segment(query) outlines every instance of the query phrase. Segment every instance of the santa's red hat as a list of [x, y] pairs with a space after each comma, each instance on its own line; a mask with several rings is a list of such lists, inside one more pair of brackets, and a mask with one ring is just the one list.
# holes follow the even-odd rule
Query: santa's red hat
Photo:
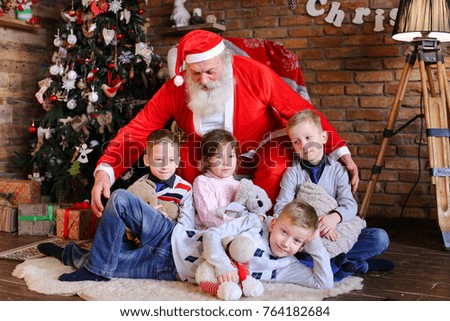
[[198, 29], [190, 32], [181, 38], [177, 47], [177, 57], [175, 65], [175, 75], [174, 82], [176, 86], [181, 86], [184, 81], [182, 76], [180, 76], [180, 70], [185, 60], [188, 63], [195, 63], [211, 59], [219, 55], [224, 51], [225, 47], [222, 36], [208, 31]]

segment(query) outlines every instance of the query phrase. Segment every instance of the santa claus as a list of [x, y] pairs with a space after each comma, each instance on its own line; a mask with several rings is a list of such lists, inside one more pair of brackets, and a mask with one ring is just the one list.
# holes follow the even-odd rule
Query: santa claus
[[[246, 159], [241, 165], [241, 172], [251, 175], [255, 184], [265, 189], [272, 200], [276, 199], [279, 189], [279, 182], [292, 156], [287, 136], [272, 140], [260, 148], [260, 143], [270, 133], [284, 128], [286, 121], [298, 111], [307, 108], [312, 109], [320, 115], [323, 128], [329, 135], [326, 147], [326, 152], [343, 163], [349, 170], [355, 192], [359, 181], [357, 168], [345, 143], [332, 126], [313, 106], [290, 87], [272, 70], [265, 65], [246, 57], [230, 54], [226, 48], [222, 36], [203, 30], [194, 30], [182, 37], [178, 45], [176, 64], [176, 76], [167, 81], [132, 121], [120, 131], [110, 143], [100, 159], [95, 174], [95, 182], [92, 192], [92, 209], [100, 217], [104, 208], [101, 202], [101, 194], [109, 198], [111, 184], [134, 164], [144, 150], [147, 136], [153, 131], [164, 127], [173, 118], [188, 138], [181, 151], [180, 175], [191, 183], [198, 174], [197, 164], [200, 159], [200, 140], [202, 135], [208, 131], [217, 128], [225, 129], [233, 133], [240, 143], [241, 153], [257, 150], [251, 159]], [[184, 64], [185, 70], [181, 71]]]

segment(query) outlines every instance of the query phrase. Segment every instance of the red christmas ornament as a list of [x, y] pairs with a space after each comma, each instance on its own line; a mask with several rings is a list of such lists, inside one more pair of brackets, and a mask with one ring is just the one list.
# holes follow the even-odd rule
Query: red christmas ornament
[[72, 17], [75, 17], [76, 15], [76, 11], [73, 9], [72, 9], [68, 11], [68, 15]]
[[55, 102], [59, 99], [58, 98], [57, 96], [53, 94], [53, 95], [50, 96], [50, 100], [51, 102]]
[[32, 17], [31, 19], [30, 17], [29, 24], [34, 25], [38, 24], [38, 17]]
[[108, 62], [108, 67], [109, 69], [113, 69], [115, 66], [116, 65], [112, 62], [110, 62], [109, 64]]
[[118, 40], [122, 40], [124, 36], [122, 35], [124, 34], [118, 34], [117, 37]]
[[37, 133], [37, 129], [34, 123], [34, 120], [29, 128], [29, 133], [33, 135]]
[[139, 9], [138, 12], [141, 16], [142, 15], [144, 14], [144, 10], [143, 9]]
[[91, 72], [94, 74], [98, 73], [99, 69], [100, 68], [94, 68], [94, 70], [93, 68]]

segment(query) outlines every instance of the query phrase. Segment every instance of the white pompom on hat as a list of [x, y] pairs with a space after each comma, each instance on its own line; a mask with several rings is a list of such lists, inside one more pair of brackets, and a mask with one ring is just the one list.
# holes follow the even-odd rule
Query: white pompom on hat
[[175, 67], [175, 75], [174, 82], [176, 86], [180, 86], [183, 84], [184, 80], [180, 73], [181, 68], [184, 62], [189, 63], [195, 63], [211, 59], [219, 55], [224, 51], [225, 47], [222, 36], [208, 31], [198, 29], [190, 32], [181, 38], [177, 47], [177, 57]]

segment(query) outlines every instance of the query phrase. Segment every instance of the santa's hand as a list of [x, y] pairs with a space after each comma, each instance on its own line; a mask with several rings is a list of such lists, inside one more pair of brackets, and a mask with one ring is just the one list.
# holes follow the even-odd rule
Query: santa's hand
[[111, 183], [110, 178], [107, 172], [103, 170], [98, 170], [95, 175], [95, 182], [91, 192], [91, 204], [93, 212], [97, 217], [101, 217], [104, 209], [101, 198], [102, 194], [108, 200], [110, 196], [110, 191]]
[[217, 277], [219, 285], [225, 282], [237, 282], [239, 281], [239, 277], [237, 271], [232, 271], [223, 274]]
[[347, 154], [342, 156], [339, 160], [346, 168], [349, 174], [351, 182], [352, 188], [352, 193], [356, 193], [359, 183], [359, 177], [358, 168], [356, 164], [353, 160], [350, 154]]

